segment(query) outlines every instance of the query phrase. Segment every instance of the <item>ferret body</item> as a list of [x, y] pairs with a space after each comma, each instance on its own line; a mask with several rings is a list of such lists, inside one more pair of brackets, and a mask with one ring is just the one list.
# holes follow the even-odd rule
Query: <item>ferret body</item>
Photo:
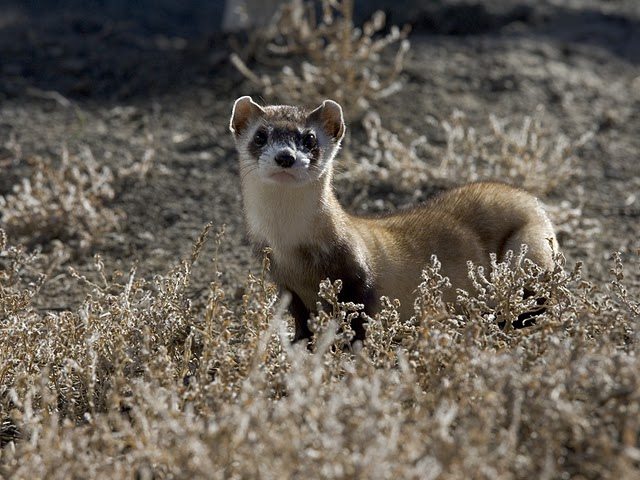
[[[444, 292], [444, 301], [455, 302], [455, 287], [473, 291], [468, 274], [467, 260], [489, 269], [490, 254], [495, 252], [500, 260], [509, 249], [517, 253], [523, 243], [528, 246], [527, 257], [545, 269], [553, 269], [553, 251], [550, 244], [556, 242], [551, 222], [534, 197], [524, 191], [498, 183], [474, 183], [450, 190], [423, 205], [390, 214], [373, 217], [361, 217], [347, 214], [337, 200], [332, 185], [333, 161], [345, 132], [341, 107], [329, 99], [312, 112], [293, 106], [259, 106], [246, 96], [235, 101], [230, 128], [234, 135], [239, 156], [244, 213], [249, 237], [257, 252], [268, 246], [271, 250], [271, 272], [276, 283], [293, 294], [290, 309], [296, 321], [295, 341], [311, 337], [308, 319], [318, 300], [319, 283], [326, 278], [343, 280], [341, 300], [364, 304], [366, 314], [373, 315], [379, 310], [381, 295], [400, 300], [400, 315], [412, 316], [416, 288], [420, 282], [422, 271], [435, 253], [442, 265], [441, 273], [450, 279], [452, 287]], [[356, 339], [363, 340], [366, 332], [360, 320], [353, 324]]]

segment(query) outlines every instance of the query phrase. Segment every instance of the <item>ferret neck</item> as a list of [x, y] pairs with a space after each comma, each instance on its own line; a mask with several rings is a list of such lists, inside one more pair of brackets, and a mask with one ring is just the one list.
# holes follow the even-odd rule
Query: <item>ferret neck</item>
[[317, 182], [301, 187], [292, 187], [266, 184], [256, 178], [246, 179], [243, 183], [244, 209], [249, 233], [253, 240], [265, 243], [274, 250], [287, 249], [326, 242], [336, 234], [344, 221], [345, 215], [334, 194], [330, 175], [325, 175]]

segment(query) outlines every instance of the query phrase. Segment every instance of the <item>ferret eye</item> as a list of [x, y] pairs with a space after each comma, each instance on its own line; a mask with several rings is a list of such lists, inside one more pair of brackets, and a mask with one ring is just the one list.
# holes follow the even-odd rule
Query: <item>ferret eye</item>
[[310, 132], [308, 132], [303, 138], [303, 144], [306, 149], [312, 149], [316, 147], [317, 145], [317, 138], [314, 133]]
[[262, 147], [267, 143], [268, 135], [266, 131], [262, 130], [258, 130], [255, 134], [253, 140], [254, 144], [258, 147]]

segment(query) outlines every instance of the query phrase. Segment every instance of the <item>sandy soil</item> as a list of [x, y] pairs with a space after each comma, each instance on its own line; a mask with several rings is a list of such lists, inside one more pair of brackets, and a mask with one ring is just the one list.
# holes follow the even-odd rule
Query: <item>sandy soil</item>
[[[141, 276], [164, 272], [190, 254], [193, 240], [208, 221], [227, 230], [219, 253], [224, 282], [240, 286], [249, 270], [259, 270], [244, 238], [236, 163], [227, 124], [233, 99], [244, 94], [260, 95], [228, 62], [229, 46], [223, 34], [187, 31], [165, 18], [160, 31], [139, 19], [105, 18], [99, 10], [55, 9], [46, 14], [32, 12], [6, 1], [0, 26], [0, 196], [9, 194], [22, 177], [30, 175], [29, 159], [39, 155], [58, 162], [65, 145], [72, 155], [89, 148], [97, 161], [120, 171], [147, 158], [153, 163], [146, 177], [118, 177], [113, 185], [116, 195], [107, 207], [121, 212], [121, 226], [82, 251], [67, 243], [67, 256], [52, 272], [39, 300], [43, 308], [70, 308], [82, 301], [84, 288], [66, 273], [68, 265], [89, 273], [94, 253], [101, 253], [109, 270], [137, 267]], [[561, 245], [570, 262], [583, 261], [588, 276], [606, 279], [612, 251], [621, 251], [632, 283], [640, 284], [637, 251], [640, 244], [640, 11], [635, 1], [581, 1], [567, 2], [506, 2], [488, 2], [480, 6], [447, 1], [417, 12], [403, 90], [376, 106], [387, 129], [399, 132], [408, 127], [437, 143], [443, 136], [428, 119], [446, 119], [456, 107], [465, 112], [472, 124], [486, 122], [489, 114], [517, 121], [541, 108], [545, 126], [575, 138], [592, 129], [595, 137], [578, 151], [580, 162], [576, 174], [544, 198], [557, 224]], [[205, 287], [211, 279], [211, 262], [194, 276], [194, 291]], [[343, 180], [337, 185], [347, 203], [361, 186]], [[357, 144], [364, 136], [354, 126], [352, 144]], [[52, 250], [51, 240], [30, 247]], [[10, 243], [31, 242], [10, 233]], [[204, 254], [211, 258], [215, 245], [209, 243]], [[388, 188], [370, 189], [383, 195]], [[346, 204], [357, 211], [361, 205]]]

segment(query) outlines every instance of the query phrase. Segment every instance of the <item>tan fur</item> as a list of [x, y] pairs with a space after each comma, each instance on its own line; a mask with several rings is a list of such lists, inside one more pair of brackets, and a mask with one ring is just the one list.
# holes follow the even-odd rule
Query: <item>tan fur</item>
[[518, 253], [522, 244], [528, 245], [528, 257], [543, 268], [549, 269], [553, 268], [552, 251], [549, 245], [549, 239], [555, 243], [555, 235], [550, 221], [534, 197], [523, 191], [503, 184], [486, 182], [470, 184], [448, 191], [422, 206], [380, 218], [366, 218], [350, 217], [352, 228], [359, 232], [366, 243], [372, 268], [376, 274], [376, 283], [384, 295], [401, 300], [401, 314], [412, 315], [414, 293], [424, 266], [429, 264], [432, 253], [437, 256], [442, 265], [441, 273], [450, 279], [453, 287], [445, 292], [445, 301], [455, 302], [455, 287], [473, 291], [468, 274], [467, 260], [489, 269], [489, 253], [496, 253], [501, 260], [508, 250]]
[[[445, 301], [455, 302], [455, 288], [472, 290], [468, 274], [467, 260], [489, 268], [490, 253], [496, 253], [500, 260], [508, 250], [518, 252], [522, 244], [528, 245], [528, 257], [546, 270], [553, 267], [552, 250], [548, 241], [556, 242], [551, 223], [535, 198], [524, 191], [497, 183], [474, 183], [451, 190], [420, 206], [379, 217], [359, 217], [346, 213], [336, 199], [331, 182], [333, 160], [344, 132], [343, 112], [335, 102], [326, 101], [312, 113], [296, 107], [260, 107], [247, 96], [236, 100], [231, 122], [239, 153], [245, 216], [250, 239], [256, 247], [269, 246], [272, 250], [273, 276], [280, 286], [293, 292], [301, 301], [296, 315], [300, 317], [315, 309], [319, 282], [328, 276], [349, 281], [345, 300], [365, 303], [367, 313], [374, 314], [380, 308], [379, 299], [382, 295], [401, 300], [401, 315], [410, 316], [413, 312], [413, 302], [423, 267], [429, 264], [432, 255], [436, 254], [442, 265], [442, 273], [450, 278], [453, 287], [445, 293]], [[317, 157], [308, 157], [303, 148], [291, 142], [276, 143], [261, 151], [252, 145], [252, 136], [264, 125], [302, 135], [308, 130], [315, 132], [321, 152]], [[279, 148], [296, 153], [298, 159], [291, 168], [274, 167], [270, 152]], [[283, 184], [271, 181], [273, 171], [296, 174], [295, 181]], [[305, 319], [297, 318], [296, 338], [307, 336]]]

